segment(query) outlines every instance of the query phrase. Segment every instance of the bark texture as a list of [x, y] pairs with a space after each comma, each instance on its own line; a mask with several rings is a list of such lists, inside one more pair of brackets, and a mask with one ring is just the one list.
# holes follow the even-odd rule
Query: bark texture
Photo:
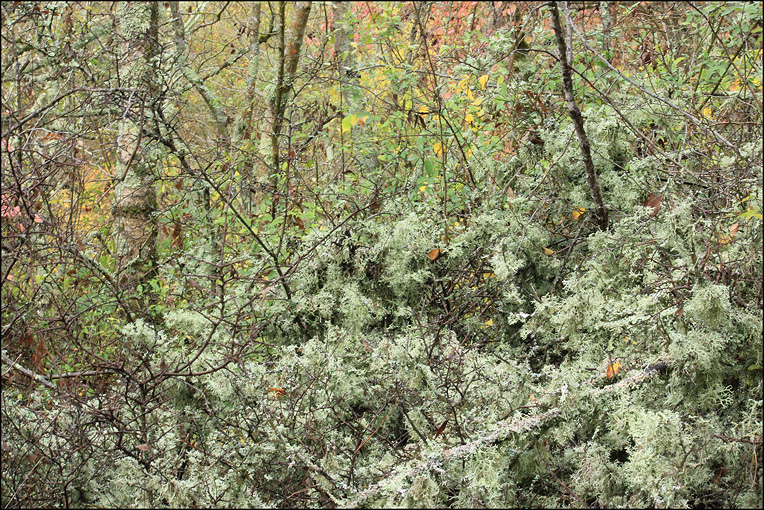
[[133, 90], [126, 100], [118, 141], [117, 183], [115, 187], [113, 208], [116, 266], [119, 284], [124, 288], [132, 289], [148, 278], [155, 263], [157, 233], [155, 215], [157, 208], [157, 197], [154, 185], [155, 178], [154, 159], [150, 157], [151, 150], [156, 150], [141, 133], [150, 125], [150, 105], [157, 92], [155, 63], [154, 58], [158, 50], [158, 6], [156, 2], [123, 3], [120, 30], [125, 42], [123, 46], [123, 85]]
[[568, 52], [560, 21], [558, 8], [556, 2], [551, 2], [553, 23], [562, 69], [564, 97], [567, 103], [569, 114], [573, 122], [583, 159], [585, 171], [592, 198], [596, 206], [595, 217], [600, 230], [608, 229], [608, 212], [605, 207], [600, 186], [598, 180], [591, 155], [590, 143], [584, 127], [584, 121], [580, 110], [575, 101], [570, 63], [567, 58]]

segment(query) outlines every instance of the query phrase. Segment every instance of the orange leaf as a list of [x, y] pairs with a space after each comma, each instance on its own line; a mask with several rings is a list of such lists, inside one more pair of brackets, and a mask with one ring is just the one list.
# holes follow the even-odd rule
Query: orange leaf
[[21, 343], [30, 346], [34, 344], [34, 339], [32, 335], [31, 331], [27, 330], [21, 338]]
[[579, 217], [585, 212], [585, 208], [581, 207], [578, 207], [573, 210], [571, 214], [571, 218], [574, 220], [578, 220]]
[[279, 388], [273, 387], [268, 389], [269, 395], [270, 397], [274, 399], [279, 399], [286, 395], [286, 390]]
[[657, 215], [660, 209], [661, 205], [662, 195], [655, 195], [654, 193], [650, 193], [643, 203], [643, 207], [649, 207], [653, 208], [653, 212], [651, 216]]
[[729, 235], [723, 234], [719, 235], [719, 244], [723, 245], [730, 243], [737, 232], [739, 227], [739, 223], [737, 222], [729, 227]]
[[434, 261], [440, 257], [442, 253], [442, 250], [436, 248], [429, 251], [427, 255], [430, 260]]
[[620, 361], [615, 363], [607, 366], [606, 375], [608, 379], [612, 379], [614, 377], [618, 374], [620, 370], [621, 365]]

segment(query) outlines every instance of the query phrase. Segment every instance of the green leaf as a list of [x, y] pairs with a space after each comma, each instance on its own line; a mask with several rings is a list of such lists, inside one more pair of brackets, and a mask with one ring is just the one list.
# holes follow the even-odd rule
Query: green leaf
[[750, 207], [746, 212], [736, 215], [740, 218], [744, 219], [749, 220], [753, 217], [760, 219], [764, 219], [763, 215], [759, 209], [754, 207]]
[[347, 132], [351, 130], [354, 123], [354, 115], [350, 115], [352, 116], [347, 116], [343, 118], [342, 122], [342, 126], [341, 128], [343, 133]]
[[431, 176], [433, 172], [433, 164], [431, 160], [429, 159], [425, 159], [424, 161], [424, 165], [425, 171], [428, 176]]

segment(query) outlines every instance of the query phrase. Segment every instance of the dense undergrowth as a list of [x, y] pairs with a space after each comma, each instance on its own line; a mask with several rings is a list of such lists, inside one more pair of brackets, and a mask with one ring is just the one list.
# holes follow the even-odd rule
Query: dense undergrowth
[[[435, 120], [411, 114], [417, 98], [384, 116], [369, 105], [362, 125], [340, 130], [349, 139], [331, 141], [354, 162], [335, 179], [318, 158], [273, 175], [278, 187], [254, 210], [232, 196], [229, 170], [247, 159], [231, 157], [203, 174], [216, 207], [201, 211], [176, 183], [185, 177], [170, 167], [160, 183], [159, 256], [149, 278], [136, 289], [125, 289], [115, 275], [108, 223], [90, 230], [90, 237], [66, 237], [65, 205], [98, 203], [61, 188], [45, 191], [44, 223], [25, 211], [23, 221], [4, 213], [16, 205], [3, 203], [3, 280], [2, 506], [161, 507], [367, 506], [372, 507], [758, 507], [762, 500], [762, 183], [761, 110], [746, 118], [745, 129], [722, 131], [736, 146], [722, 147], [709, 124], [699, 127], [659, 101], [623, 93], [602, 98], [588, 89], [583, 114], [610, 219], [609, 229], [598, 229], [576, 137], [563, 105], [525, 101], [543, 87], [521, 77], [481, 81], [495, 57], [514, 37], [496, 38], [443, 109], [486, 119], [523, 103], [526, 115], [472, 129], [469, 122], [445, 137]], [[522, 127], [542, 143], [523, 138], [505, 152], [506, 134]], [[730, 115], [748, 115], [730, 98], [713, 105]], [[527, 63], [520, 70], [551, 74], [555, 67]], [[217, 261], [210, 250], [211, 231], [220, 246]]]

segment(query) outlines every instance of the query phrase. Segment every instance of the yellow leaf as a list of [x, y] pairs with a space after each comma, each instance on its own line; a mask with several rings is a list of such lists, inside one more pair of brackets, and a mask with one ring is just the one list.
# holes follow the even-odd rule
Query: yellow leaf
[[440, 142], [436, 142], [433, 146], [433, 148], [436, 154], [439, 156], [442, 154], [442, 145]]
[[548, 248], [544, 247], [543, 249], [544, 253], [551, 256], [552, 255], [555, 253], [554, 251]]
[[420, 192], [424, 193], [427, 187], [427, 185], [424, 185], [419, 188]]
[[426, 114], [430, 113], [429, 112], [428, 107], [425, 105], [420, 105], [419, 109], [419, 113]]
[[475, 99], [472, 104], [474, 106], [480, 106], [482, 103], [484, 98], [480, 97], [476, 99]]
[[473, 115], [470, 113], [468, 113], [465, 117], [465, 121], [469, 123], [472, 123], [474, 120]]
[[702, 112], [703, 116], [707, 118], [711, 118], [712, 114], [712, 110], [709, 108], [707, 107], [702, 110]]
[[585, 208], [579, 207], [573, 210], [571, 214], [571, 218], [574, 220], [578, 220], [579, 217], [585, 212]]
[[608, 365], [606, 372], [607, 379], [611, 379], [616, 376], [619, 372], [621, 365], [620, 361], [618, 361], [612, 365]]
[[472, 101], [476, 100], [475, 99], [473, 94], [471, 90], [472, 89], [467, 89], [466, 92], [467, 97]]
[[488, 77], [487, 75], [483, 75], [478, 80], [480, 84], [482, 90], [485, 90], [487, 81], [488, 81]]
[[489, 327], [493, 325], [493, 319], [490, 319], [485, 322], [485, 325]]

